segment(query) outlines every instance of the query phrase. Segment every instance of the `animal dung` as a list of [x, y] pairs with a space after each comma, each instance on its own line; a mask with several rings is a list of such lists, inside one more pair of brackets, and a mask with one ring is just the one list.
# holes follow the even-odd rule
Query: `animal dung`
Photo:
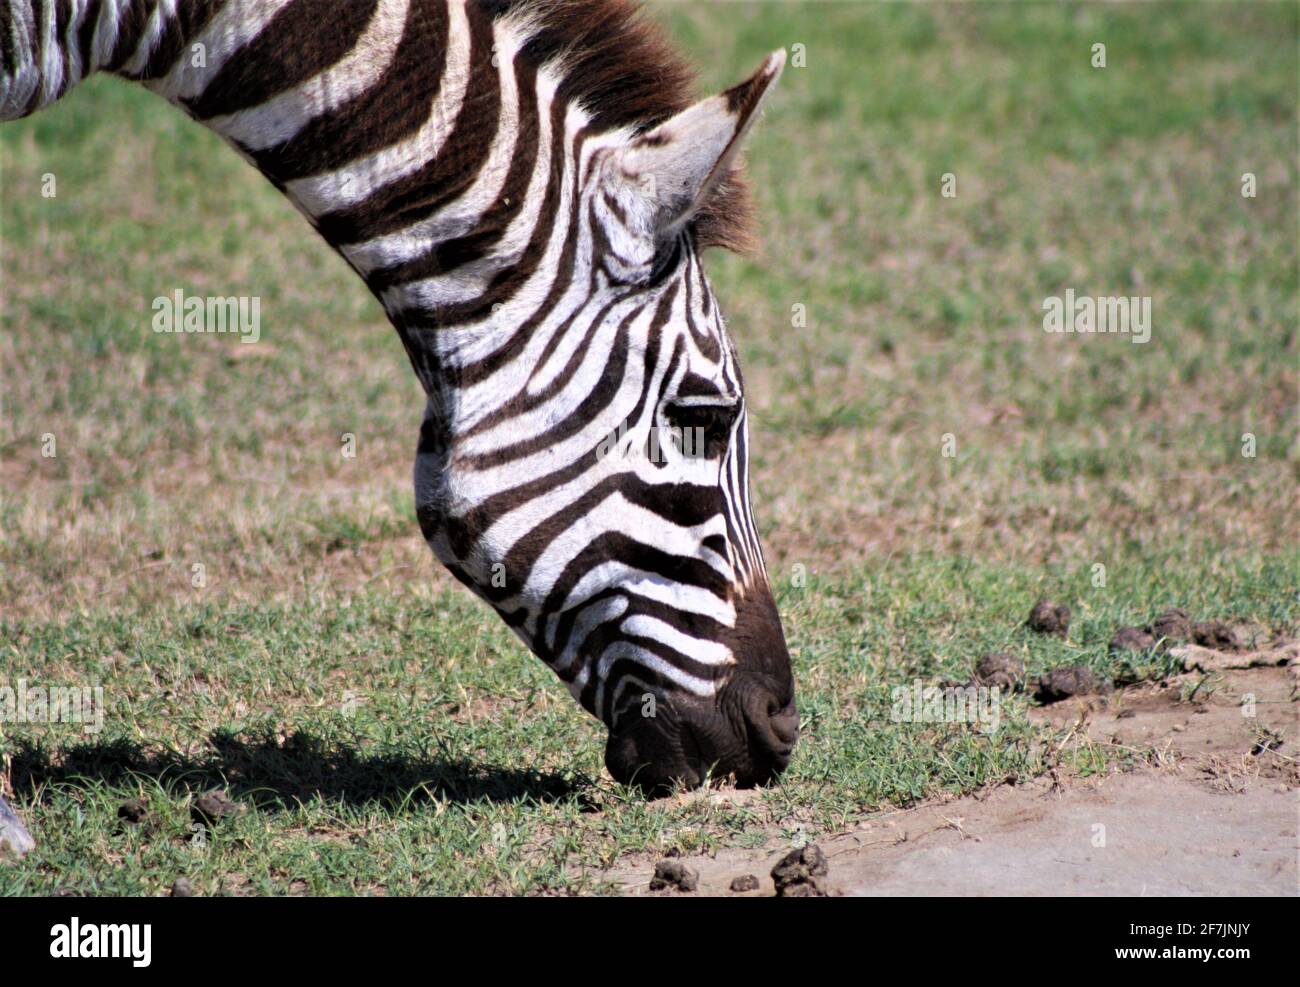
[[118, 818], [132, 824], [139, 824], [144, 820], [147, 814], [147, 806], [144, 800], [137, 798], [127, 800], [120, 804], [117, 810]]
[[1111, 680], [1098, 676], [1090, 667], [1083, 665], [1057, 667], [1039, 678], [1035, 698], [1044, 703], [1056, 702], [1071, 697], [1113, 691]]
[[199, 822], [213, 823], [220, 819], [234, 815], [244, 811], [244, 807], [232, 799], [225, 790], [215, 789], [200, 796], [196, 801], [192, 809], [192, 816]]
[[650, 890], [662, 890], [671, 888], [684, 892], [692, 892], [698, 890], [698, 874], [679, 860], [671, 859], [665, 859], [656, 864], [654, 874], [649, 884]]
[[1116, 630], [1109, 643], [1110, 652], [1131, 651], [1144, 651], [1149, 650], [1155, 646], [1155, 638], [1144, 629], [1134, 626], [1124, 626]]
[[1193, 639], [1197, 645], [1219, 651], [1238, 651], [1243, 649], [1243, 644], [1234, 630], [1221, 622], [1212, 621], [1194, 623], [1193, 630]]
[[814, 844], [808, 844], [784, 856], [774, 867], [771, 873], [778, 897], [827, 897], [826, 879], [829, 871], [827, 859], [821, 850]]
[[1041, 597], [1034, 605], [1029, 615], [1027, 623], [1030, 629], [1037, 633], [1066, 636], [1072, 613], [1067, 605], [1054, 603]]
[[760, 884], [759, 880], [756, 875], [749, 874], [734, 877], [730, 883], [729, 888], [733, 893], [741, 893], [759, 890]]
[[1006, 653], [989, 653], [980, 658], [975, 669], [974, 684], [978, 686], [997, 687], [1009, 692], [1018, 690], [1023, 687], [1025, 672], [1024, 662]]
[[1172, 643], [1183, 643], [1191, 640], [1193, 632], [1192, 626], [1188, 613], [1180, 608], [1169, 608], [1155, 618], [1147, 628], [1148, 633], [1157, 639]]

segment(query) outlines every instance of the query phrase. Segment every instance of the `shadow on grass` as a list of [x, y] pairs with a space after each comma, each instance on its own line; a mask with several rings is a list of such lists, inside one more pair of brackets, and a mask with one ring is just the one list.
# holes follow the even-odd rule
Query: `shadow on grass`
[[17, 741], [11, 751], [11, 783], [18, 799], [31, 800], [42, 786], [72, 786], [94, 780], [114, 785], [137, 778], [152, 778], [165, 787], [197, 794], [215, 788], [225, 788], [233, 797], [268, 811], [289, 808], [316, 797], [353, 806], [377, 804], [393, 810], [437, 798], [457, 803], [489, 802], [560, 801], [590, 786], [590, 779], [528, 769], [503, 768], [459, 758], [398, 751], [368, 753], [351, 744], [299, 731], [282, 742], [272, 734], [248, 739], [246, 735], [220, 731], [210, 736], [208, 749], [197, 756], [120, 739], [75, 744], [53, 751], [37, 742]]

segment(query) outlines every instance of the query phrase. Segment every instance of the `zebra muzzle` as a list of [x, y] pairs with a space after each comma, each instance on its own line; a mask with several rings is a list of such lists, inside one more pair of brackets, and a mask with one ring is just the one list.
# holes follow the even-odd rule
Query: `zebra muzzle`
[[737, 686], [738, 691], [716, 703], [692, 698], [661, 703], [661, 713], [653, 718], [627, 717], [611, 732], [606, 749], [605, 764], [614, 780], [636, 786], [653, 795], [667, 794], [680, 786], [694, 788], [707, 782], [733, 780], [741, 788], [771, 783], [787, 767], [799, 735], [798, 713], [793, 700], [783, 704], [775, 698], [775, 693], [749, 680]]

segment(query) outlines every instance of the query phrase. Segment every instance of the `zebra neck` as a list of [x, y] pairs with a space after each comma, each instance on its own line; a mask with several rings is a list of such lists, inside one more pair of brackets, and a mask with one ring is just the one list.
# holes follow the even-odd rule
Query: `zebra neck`
[[[554, 220], [571, 202], [570, 134], [587, 122], [584, 114], [554, 97], [558, 81], [520, 53], [527, 33], [518, 21], [462, 0], [232, 0], [204, 26], [193, 28], [181, 50], [208, 52], [207, 66], [194, 68], [184, 56], [165, 73], [142, 81], [221, 135], [281, 190], [367, 283], [398, 330], [418, 375], [428, 391], [445, 387], [449, 370], [499, 347], [525, 315], [518, 311], [520, 291], [544, 271]], [[234, 23], [248, 36], [230, 53], [220, 47]]]

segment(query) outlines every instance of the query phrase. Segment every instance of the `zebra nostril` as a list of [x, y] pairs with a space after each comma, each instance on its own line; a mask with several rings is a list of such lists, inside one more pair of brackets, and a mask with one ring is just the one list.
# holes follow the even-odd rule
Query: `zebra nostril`
[[799, 737], [799, 716], [796, 706], [792, 703], [785, 708], [769, 709], [770, 724], [772, 732], [787, 747], [786, 754], [792, 751]]
[[747, 725], [748, 769], [744, 774], [745, 784], [764, 784], [771, 781], [788, 766], [799, 734], [798, 714], [793, 701], [784, 704], [774, 697], [761, 699], [761, 692], [751, 699], [748, 705]]

